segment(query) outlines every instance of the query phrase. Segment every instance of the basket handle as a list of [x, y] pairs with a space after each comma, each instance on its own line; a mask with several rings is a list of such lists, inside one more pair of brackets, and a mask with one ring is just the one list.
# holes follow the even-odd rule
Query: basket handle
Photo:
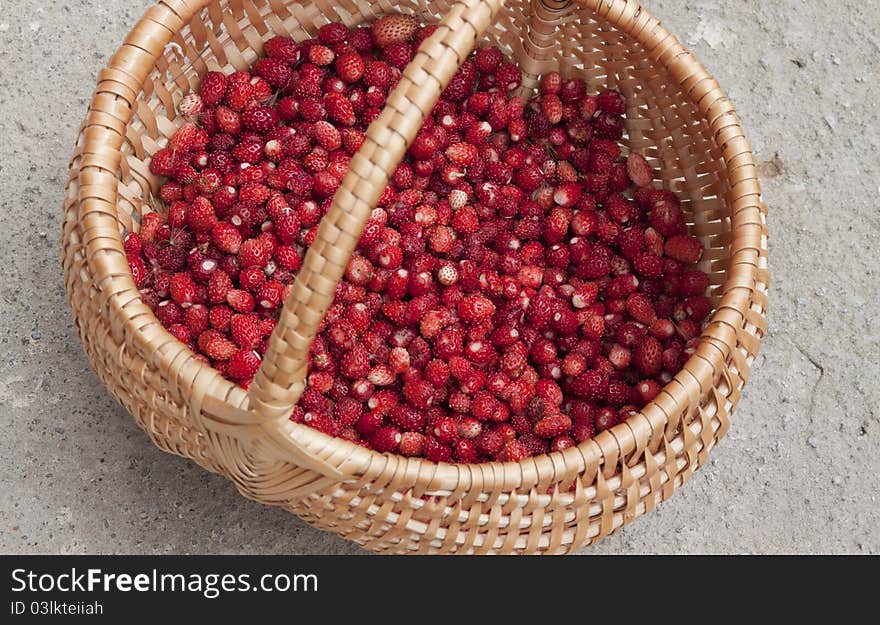
[[448, 82], [493, 20], [504, 0], [459, 0], [451, 7], [434, 34], [424, 41], [388, 98], [384, 111], [369, 125], [363, 145], [351, 160], [349, 169], [334, 197], [331, 206], [319, 225], [315, 241], [308, 250], [272, 335], [260, 368], [249, 389], [249, 408], [261, 421], [287, 419], [305, 387], [308, 353], [327, 308], [332, 304], [336, 288], [354, 251], [362, 231], [389, 179]]

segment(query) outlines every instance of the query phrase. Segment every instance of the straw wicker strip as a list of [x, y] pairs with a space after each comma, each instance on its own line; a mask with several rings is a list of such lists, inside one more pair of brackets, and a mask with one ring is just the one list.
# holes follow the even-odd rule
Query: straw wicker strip
[[[74, 320], [89, 359], [101, 379], [158, 446], [230, 478], [245, 496], [290, 510], [309, 522], [381, 553], [564, 553], [597, 541], [669, 498], [706, 460], [708, 454], [726, 430], [766, 328], [768, 275], [766, 211], [751, 150], [731, 103], [700, 63], [640, 5], [630, 0], [464, 0], [293, 2], [288, 0], [164, 0], [149, 9], [102, 71], [72, 158], [63, 215], [63, 268]], [[576, 447], [518, 463], [444, 464], [373, 452], [287, 420], [306, 376], [306, 353], [370, 211], [419, 126], [460, 62], [480, 39], [495, 43], [515, 58], [526, 73], [522, 93], [528, 93], [542, 73], [553, 69], [586, 79], [593, 89], [616, 87], [628, 98], [625, 145], [645, 155], [667, 187], [680, 194], [690, 230], [707, 248], [700, 267], [710, 275], [710, 295], [716, 307], [695, 354], [655, 400], [630, 419]], [[396, 9], [442, 25], [419, 51], [379, 118], [374, 122], [310, 248], [250, 393], [228, 382], [167, 333], [141, 299], [128, 270], [121, 240], [155, 205], [159, 183], [143, 162], [175, 133], [175, 106], [207, 70], [245, 69], [262, 51], [263, 41], [276, 33], [305, 39], [330, 20], [356, 25]]]

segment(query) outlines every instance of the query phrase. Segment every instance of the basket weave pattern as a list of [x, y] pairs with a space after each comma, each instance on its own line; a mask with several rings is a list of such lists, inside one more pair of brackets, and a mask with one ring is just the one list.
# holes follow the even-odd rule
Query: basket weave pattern
[[[562, 553], [593, 543], [655, 507], [691, 476], [726, 430], [764, 333], [768, 283], [765, 215], [754, 160], [731, 103], [698, 61], [643, 8], [629, 0], [484, 0], [400, 2], [352, 0], [297, 3], [286, 0], [165, 0], [150, 8], [102, 73], [73, 155], [64, 209], [63, 262], [69, 300], [86, 353], [101, 379], [161, 449], [186, 457], [233, 480], [245, 496], [289, 509], [313, 525], [333, 531], [376, 551], [396, 553]], [[517, 463], [441, 464], [373, 452], [287, 420], [303, 387], [308, 346], [375, 201], [443, 87], [478, 40], [495, 43], [515, 58], [525, 72], [524, 93], [547, 70], [584, 78], [593, 89], [616, 87], [628, 98], [625, 145], [645, 155], [667, 187], [679, 194], [690, 229], [707, 247], [699, 267], [710, 275], [710, 294], [716, 307], [695, 354], [656, 399], [636, 415], [574, 448]], [[152, 207], [159, 185], [145, 162], [176, 131], [176, 105], [207, 70], [245, 70], [262, 51], [263, 41], [276, 33], [305, 39], [330, 20], [356, 25], [397, 9], [442, 25], [421, 49], [370, 130], [309, 251], [250, 393], [227, 381], [166, 332], [139, 296], [128, 269], [121, 239]]]

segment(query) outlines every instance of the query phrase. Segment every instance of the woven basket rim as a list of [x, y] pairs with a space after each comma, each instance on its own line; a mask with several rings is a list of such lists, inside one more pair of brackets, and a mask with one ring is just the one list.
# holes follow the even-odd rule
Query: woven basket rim
[[[517, 482], [522, 482], [525, 474], [547, 476], [572, 467], [601, 466], [609, 448], [620, 451], [641, 447], [656, 436], [669, 421], [667, 411], [659, 405], [659, 398], [665, 394], [676, 404], [681, 393], [669, 393], [676, 384], [686, 389], [695, 384], [691, 370], [706, 368], [705, 350], [720, 352], [725, 359], [728, 355], [718, 339], [704, 335], [700, 339], [697, 350], [654, 400], [622, 422], [571, 448], [531, 457], [519, 462], [488, 462], [468, 464], [449, 463], [378, 452], [286, 419], [266, 422], [258, 425], [279, 450], [294, 452], [302, 448], [334, 446], [347, 459], [345, 471], [350, 479], [363, 467], [383, 463], [404, 462], [420, 475], [433, 471], [438, 489], [448, 484], [461, 484], [462, 474], [469, 474], [476, 488], [482, 476], [518, 476]], [[724, 168], [730, 174], [743, 167], [755, 167], [754, 158], [738, 118], [720, 85], [696, 57], [645, 8], [632, 0], [572, 0], [595, 13], [597, 19], [624, 33], [651, 51], [662, 41], [667, 51], [670, 43], [676, 54], [652, 58], [685, 93], [689, 103], [698, 108], [711, 97], [705, 113], [699, 116], [710, 124], [727, 115], [723, 129], [745, 143], [745, 149], [737, 155], [736, 163], [725, 157]], [[180, 352], [190, 358], [203, 375], [214, 375], [214, 379], [201, 402], [209, 410], [226, 408], [239, 415], [248, 410], [249, 392], [223, 377], [209, 365], [195, 358], [195, 353], [181, 342]], [[739, 225], [760, 223], [760, 182], [755, 178], [755, 200], [731, 213], [731, 231]], [[725, 308], [741, 313], [743, 323], [749, 323], [745, 316], [752, 304], [746, 295], [715, 309], [707, 324], [720, 319]], [[693, 424], [682, 423], [671, 446], [682, 440], [685, 428], [691, 428], [691, 435], [699, 435], [701, 425], [695, 420]], [[730, 274], [716, 292], [722, 297], [741, 285], [731, 283]], [[735, 264], [735, 240], [730, 242], [731, 252], [727, 260], [728, 266]], [[209, 4], [210, 0], [197, 0], [198, 10]], [[675, 69], [686, 77], [686, 81], [675, 79]], [[152, 321], [161, 328], [161, 324], [152, 312], [148, 311]], [[717, 102], [728, 103], [719, 111], [712, 107]], [[722, 150], [717, 131], [712, 142]], [[750, 271], [754, 278], [760, 268], [755, 264]], [[163, 49], [151, 52], [154, 59], [159, 57]], [[122, 234], [117, 231], [114, 236], [122, 243]], [[162, 332], [175, 341], [174, 337], [162, 327]], [[650, 419], [645, 416], [649, 411], [657, 418]], [[746, 355], [746, 359], [750, 364], [754, 357]], [[605, 474], [606, 478], [616, 479], [614, 475]], [[753, 243], [743, 247], [756, 248]], [[186, 7], [179, 15], [190, 11]], [[126, 332], [126, 344], [131, 340]]]

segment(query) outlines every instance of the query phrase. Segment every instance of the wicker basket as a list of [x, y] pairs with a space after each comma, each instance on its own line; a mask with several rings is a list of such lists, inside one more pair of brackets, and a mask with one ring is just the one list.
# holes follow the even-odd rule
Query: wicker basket
[[[245, 496], [291, 510], [313, 525], [333, 531], [374, 551], [402, 553], [563, 553], [597, 541], [666, 500], [699, 467], [727, 427], [765, 330], [767, 278], [765, 213], [752, 153], [730, 102], [699, 62], [643, 8], [631, 0], [496, 0], [373, 2], [366, 0], [295, 2], [287, 0], [164, 0], [148, 10], [102, 72], [73, 156], [64, 210], [63, 261], [70, 304], [89, 359], [100, 377], [160, 448], [189, 458], [232, 479]], [[576, 447], [516, 463], [442, 464], [374, 452], [288, 421], [304, 384], [307, 349], [370, 211], [413, 136], [460, 62], [483, 36], [515, 57], [525, 72], [524, 91], [534, 86], [536, 76], [553, 69], [586, 79], [592, 88], [617, 87], [628, 99], [625, 143], [647, 156], [666, 186], [681, 195], [690, 230], [707, 246], [700, 267], [709, 274], [715, 311], [687, 365], [642, 412]], [[264, 40], [276, 33], [306, 38], [331, 19], [354, 25], [397, 9], [442, 25], [420, 49], [355, 158], [298, 276], [260, 370], [249, 393], [227, 381], [166, 332], [141, 299], [128, 271], [121, 235], [136, 229], [159, 185], [144, 162], [175, 132], [175, 105], [209, 69], [245, 69], [261, 51]]]

